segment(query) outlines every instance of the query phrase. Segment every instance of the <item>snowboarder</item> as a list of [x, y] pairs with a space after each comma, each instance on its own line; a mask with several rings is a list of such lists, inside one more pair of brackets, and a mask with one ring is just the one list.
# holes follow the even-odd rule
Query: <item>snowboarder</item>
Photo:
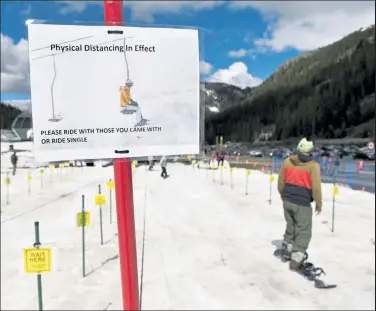
[[290, 260], [290, 269], [298, 272], [304, 268], [304, 263], [307, 258], [306, 252], [311, 239], [312, 227], [312, 210], [311, 203], [315, 201], [315, 209], [317, 214], [321, 213], [322, 207], [320, 164], [312, 160], [311, 154], [314, 148], [313, 142], [309, 141], [304, 137], [299, 143], [297, 147], [297, 152], [285, 160], [279, 174], [278, 181], [278, 190], [283, 201], [284, 214], [286, 222], [286, 228], [282, 248], [275, 251], [275, 255], [282, 257], [286, 260]]
[[165, 156], [163, 156], [160, 161], [160, 163], [162, 170], [161, 177], [163, 178], [167, 178], [168, 176], [166, 168], [167, 166], [167, 157]]
[[13, 176], [15, 175], [17, 167], [18, 157], [16, 154], [15, 150], [11, 156], [11, 161], [13, 168]]

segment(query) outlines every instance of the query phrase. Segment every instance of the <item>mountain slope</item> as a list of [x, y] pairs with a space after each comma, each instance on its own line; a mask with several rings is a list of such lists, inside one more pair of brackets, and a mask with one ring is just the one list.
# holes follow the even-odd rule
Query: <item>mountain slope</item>
[[251, 95], [251, 88], [247, 88], [243, 89], [235, 86], [222, 83], [214, 83], [206, 82], [200, 84], [200, 95], [201, 105], [205, 105], [206, 109], [206, 114], [209, 115], [221, 112], [239, 103], [244, 100]]
[[216, 135], [223, 135], [225, 140], [240, 141], [250, 141], [255, 139], [265, 127], [273, 126], [273, 139], [282, 139], [313, 134], [317, 137], [328, 138], [340, 138], [350, 136], [367, 137], [374, 136], [374, 130], [375, 108], [374, 104], [375, 82], [375, 25], [366, 29], [357, 31], [330, 45], [302, 55], [281, 65], [279, 69], [259, 86], [250, 90], [246, 98], [241, 100], [222, 112], [206, 117], [206, 141], [214, 142]]

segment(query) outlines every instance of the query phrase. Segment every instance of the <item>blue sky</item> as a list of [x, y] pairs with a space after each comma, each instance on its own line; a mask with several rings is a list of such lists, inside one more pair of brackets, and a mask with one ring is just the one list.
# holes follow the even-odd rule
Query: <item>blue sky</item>
[[[203, 2], [197, 1], [172, 1], [150, 2], [146, 1], [128, 2], [124, 9], [124, 18], [129, 25], [144, 24], [193, 26], [202, 30], [202, 80], [223, 82], [240, 86], [254, 86], [260, 83], [275, 71], [284, 62], [304, 52], [334, 42], [349, 33], [374, 22], [374, 4], [373, 2], [372, 19], [368, 11], [370, 6], [362, 6], [360, 2], [343, 2], [345, 9], [332, 2], [272, 2], [244, 1], [240, 2], [212, 1]], [[18, 55], [22, 49], [16, 47], [20, 40], [27, 39], [27, 29], [24, 22], [28, 19], [44, 19], [59, 24], [68, 24], [74, 21], [99, 24], [103, 22], [103, 10], [102, 1], [88, 1], [84, 2], [74, 1], [23, 1], [1, 1], [1, 35], [8, 37], [7, 44], [2, 42], [2, 58], [16, 63], [5, 72], [2, 59], [2, 81], [6, 76], [9, 81], [1, 90], [2, 98], [21, 99], [28, 95], [28, 77], [21, 78], [18, 72], [10, 72], [21, 69], [13, 58], [19, 58], [19, 62], [23, 64], [27, 54]], [[338, 25], [343, 25], [346, 18], [345, 26], [339, 29]], [[322, 24], [328, 21], [330, 16], [330, 22], [326, 26]], [[28, 70], [26, 63], [24, 70], [26, 75]]]

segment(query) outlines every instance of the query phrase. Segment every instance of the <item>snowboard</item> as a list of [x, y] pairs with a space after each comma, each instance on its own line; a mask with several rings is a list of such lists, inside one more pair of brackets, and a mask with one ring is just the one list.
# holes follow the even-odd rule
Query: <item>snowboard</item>
[[170, 175], [169, 175], [166, 176], [161, 178], [166, 179], [170, 177]]
[[[315, 287], [319, 289], [330, 289], [335, 288], [338, 286], [335, 284], [329, 284], [324, 281], [320, 279], [320, 275], [326, 275], [325, 271], [321, 268], [317, 268], [311, 263], [306, 261], [306, 259], [305, 260], [303, 266], [301, 270], [297, 270], [291, 271], [297, 273], [302, 276], [306, 279], [313, 282]], [[287, 256], [284, 256], [283, 251], [282, 253], [281, 249], [278, 249], [274, 252], [274, 256], [284, 263], [288, 262], [292, 259]], [[306, 254], [306, 258], [309, 257]]]

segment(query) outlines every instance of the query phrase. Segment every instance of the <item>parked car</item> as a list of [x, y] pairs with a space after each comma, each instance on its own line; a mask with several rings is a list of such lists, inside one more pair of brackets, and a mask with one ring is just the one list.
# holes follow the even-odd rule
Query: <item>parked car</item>
[[331, 158], [336, 157], [336, 153], [332, 152], [334, 151], [325, 150], [321, 150], [319, 154], [320, 157], [327, 157]]
[[285, 148], [281, 148], [279, 149], [272, 149], [270, 152], [270, 156], [273, 156], [285, 159], [286, 158], [290, 156], [293, 152], [289, 149]]
[[249, 153], [250, 156], [257, 157], [263, 157], [263, 155], [262, 151], [258, 150], [251, 150]]
[[360, 150], [356, 152], [354, 156], [354, 159], [365, 160], [375, 160], [375, 153], [370, 150], [366, 150], [358, 149]]

